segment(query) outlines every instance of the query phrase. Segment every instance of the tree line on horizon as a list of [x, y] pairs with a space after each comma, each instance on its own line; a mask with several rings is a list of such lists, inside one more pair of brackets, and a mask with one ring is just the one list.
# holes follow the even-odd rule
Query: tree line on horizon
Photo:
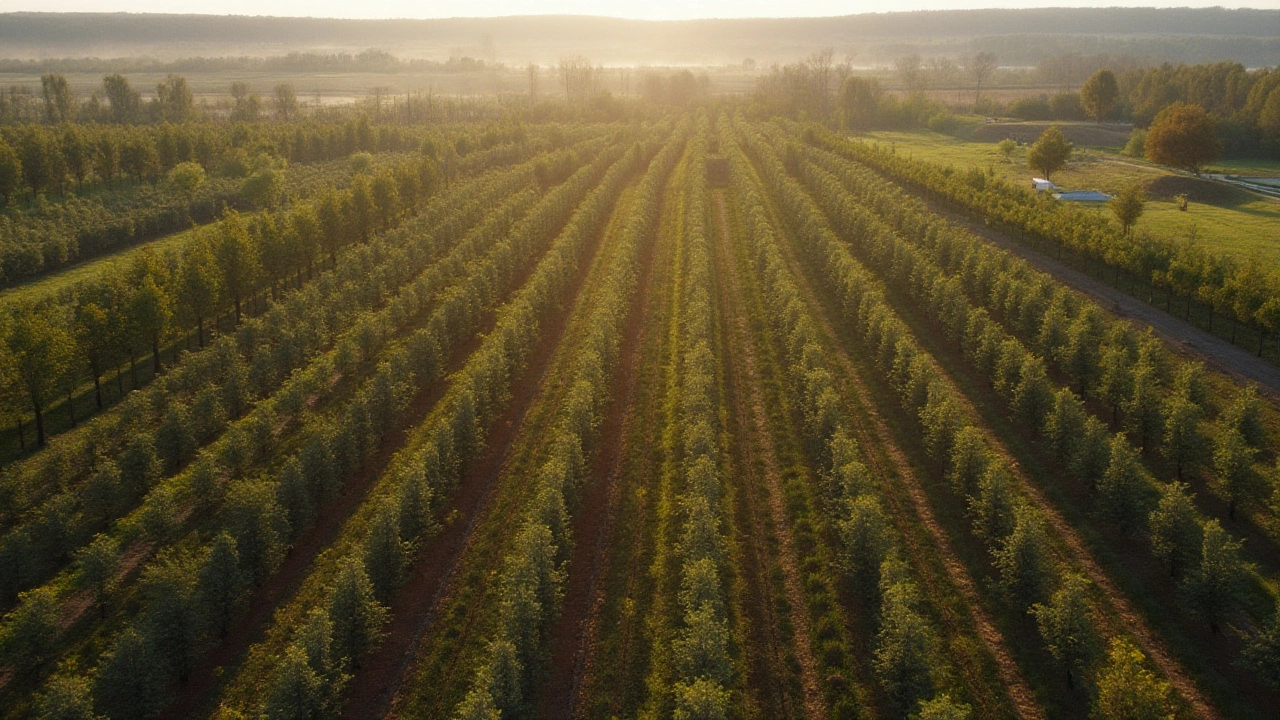
[[1198, 108], [1212, 120], [1215, 138], [1224, 153], [1233, 156], [1280, 156], [1280, 70], [1269, 68], [1250, 70], [1237, 63], [1143, 67], [1134, 65], [1115, 70], [1105, 67], [1095, 70], [1077, 89], [1039, 96], [1025, 96], [1006, 102], [983, 92], [999, 69], [999, 59], [990, 53], [977, 53], [952, 70], [957, 77], [965, 77], [973, 95], [949, 104], [930, 95], [930, 79], [937, 73], [918, 55], [903, 56], [894, 61], [895, 84], [891, 87], [876, 78], [855, 74], [849, 61], [837, 62], [830, 48], [795, 64], [775, 65], [757, 81], [753, 99], [758, 114], [828, 121], [849, 132], [924, 127], [954, 135], [961, 128], [960, 113], [1043, 121], [1127, 122], [1144, 131], [1165, 111], [1178, 104]]

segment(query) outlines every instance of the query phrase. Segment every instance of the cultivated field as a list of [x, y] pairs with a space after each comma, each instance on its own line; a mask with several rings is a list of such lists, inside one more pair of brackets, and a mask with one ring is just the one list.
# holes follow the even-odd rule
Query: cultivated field
[[[1164, 340], [1231, 274], [1171, 282], [1155, 297], [1126, 274], [1127, 236], [1065, 211], [1039, 226], [1036, 200], [915, 161], [991, 166], [1013, 179], [988, 148], [920, 133], [878, 133], [864, 140], [789, 121], [762, 121], [715, 106], [625, 122], [453, 123], [356, 164], [343, 153], [318, 187], [138, 249], [125, 249], [43, 281], [65, 288], [28, 298], [42, 283], [7, 291], [15, 332], [42, 337], [44, 358], [57, 358], [59, 322], [86, 324], [86, 297], [128, 332], [105, 351], [95, 377], [24, 385], [48, 403], [37, 448], [26, 416], [0, 477], [0, 720], [23, 718], [997, 718], [1270, 718], [1276, 705], [1280, 552], [1280, 408], [1263, 370]], [[1061, 259], [1169, 312], [1158, 336], [1037, 258]], [[1168, 173], [1093, 151], [1062, 173], [1062, 182]], [[1247, 209], [1233, 207], [1200, 226], [1204, 238]], [[1270, 349], [1276, 336], [1244, 319], [1239, 329]], [[1177, 267], [1181, 249], [1158, 247], [1153, 267]], [[1258, 250], [1278, 253], [1260, 229], [1277, 220], [1259, 209]], [[95, 337], [66, 331], [80, 354]], [[1157, 202], [1144, 222], [1170, 226]]]

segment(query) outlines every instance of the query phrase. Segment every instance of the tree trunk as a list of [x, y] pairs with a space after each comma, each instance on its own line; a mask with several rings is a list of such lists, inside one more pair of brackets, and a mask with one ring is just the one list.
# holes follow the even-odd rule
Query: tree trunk
[[67, 404], [71, 427], [76, 427], [76, 420], [74, 404], [73, 390], [68, 390], [67, 395]]
[[238, 327], [241, 322], [241, 298], [237, 295], [234, 300], [235, 316], [235, 326]]
[[20, 449], [25, 451], [25, 431], [24, 424], [20, 416], [16, 421], [17, 428], [20, 444]]
[[100, 410], [103, 408], [103, 404], [100, 379], [99, 375], [95, 373], [94, 378], [96, 407]]
[[37, 431], [37, 446], [42, 447], [46, 445], [42, 411], [40, 405], [37, 403], [33, 403], [36, 427]]
[[204, 348], [203, 321], [203, 316], [197, 316], [197, 325], [198, 347], [202, 349]]
[[152, 345], [154, 373], [157, 377], [162, 371], [162, 366], [158, 339], [153, 339]]

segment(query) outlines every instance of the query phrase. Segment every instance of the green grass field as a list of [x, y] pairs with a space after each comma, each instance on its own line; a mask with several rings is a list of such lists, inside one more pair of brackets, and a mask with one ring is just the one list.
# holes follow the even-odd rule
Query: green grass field
[[1212, 164], [1209, 172], [1220, 172], [1242, 176], [1263, 177], [1280, 177], [1280, 159], [1272, 160], [1251, 158], [1247, 159], [1220, 160]]
[[189, 229], [162, 237], [106, 256], [89, 259], [52, 274], [37, 277], [28, 282], [0, 290], [0, 303], [12, 303], [33, 302], [54, 296], [82, 281], [99, 275], [114, 265], [126, 265], [135, 254], [149, 248], [156, 251], [160, 251], [183, 244], [190, 238], [193, 231]]
[[[1081, 147], [1068, 165], [1051, 179], [1064, 189], [1095, 189], [1110, 193], [1133, 181], [1147, 186], [1150, 199], [1137, 230], [1165, 236], [1191, 238], [1245, 258], [1253, 256], [1266, 263], [1280, 263], [1280, 202], [1241, 190], [1184, 175], [1118, 153], [1116, 148]], [[907, 156], [963, 167], [991, 168], [997, 175], [1016, 183], [1028, 182], [1035, 173], [1026, 167], [1026, 146], [1017, 148], [1008, 162], [992, 143], [970, 141], [926, 130], [907, 132], [870, 132], [865, 139], [889, 146]], [[1280, 161], [1252, 160], [1217, 161], [1209, 171], [1245, 175], [1265, 176], [1280, 173]], [[1185, 191], [1191, 200], [1188, 211], [1180, 211], [1172, 196]], [[1109, 212], [1104, 205], [1098, 212]]]

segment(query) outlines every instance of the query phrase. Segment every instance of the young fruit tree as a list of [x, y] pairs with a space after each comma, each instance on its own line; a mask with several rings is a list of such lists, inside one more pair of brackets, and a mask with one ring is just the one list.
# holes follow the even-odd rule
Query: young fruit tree
[[1040, 137], [1029, 149], [1027, 155], [1028, 166], [1032, 169], [1040, 172], [1045, 179], [1049, 179], [1052, 174], [1066, 165], [1074, 149], [1073, 144], [1067, 140], [1059, 127], [1053, 125], [1043, 133]]

